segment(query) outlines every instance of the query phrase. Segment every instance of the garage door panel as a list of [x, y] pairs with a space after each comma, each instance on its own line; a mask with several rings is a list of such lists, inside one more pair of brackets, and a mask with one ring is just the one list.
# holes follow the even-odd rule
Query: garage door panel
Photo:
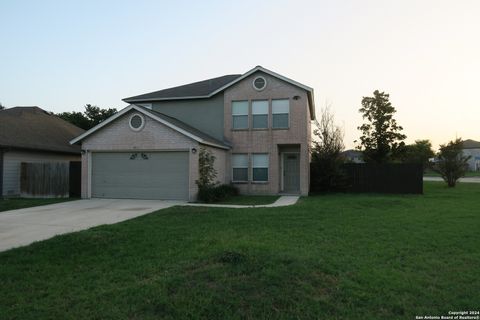
[[130, 159], [132, 152], [127, 153], [92, 153], [92, 197], [119, 198], [165, 199], [188, 199], [188, 192], [189, 176], [188, 169], [189, 165], [188, 152], [146, 152], [147, 159], [142, 158], [141, 153], [137, 153], [137, 157]]

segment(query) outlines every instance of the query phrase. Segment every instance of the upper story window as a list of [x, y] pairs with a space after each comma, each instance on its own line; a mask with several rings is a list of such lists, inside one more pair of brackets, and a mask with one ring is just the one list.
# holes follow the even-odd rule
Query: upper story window
[[275, 128], [288, 128], [289, 126], [289, 99], [274, 99], [276, 100], [272, 100], [272, 127]]
[[252, 123], [252, 127], [255, 129], [267, 129], [268, 127], [268, 111], [269, 107], [268, 100], [259, 100], [255, 101], [252, 101], [252, 116], [253, 120]]
[[253, 154], [252, 157], [252, 180], [255, 182], [267, 182], [268, 180], [269, 159], [268, 154]]
[[232, 104], [232, 128], [235, 129], [247, 129], [249, 128], [248, 119], [248, 101], [233, 101]]
[[232, 181], [237, 182], [244, 182], [248, 181], [248, 166], [249, 168], [248, 159], [248, 154], [232, 154]]

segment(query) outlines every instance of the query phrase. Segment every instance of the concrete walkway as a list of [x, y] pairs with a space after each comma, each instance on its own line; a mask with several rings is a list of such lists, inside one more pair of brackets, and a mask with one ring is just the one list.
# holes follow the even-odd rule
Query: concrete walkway
[[[463, 177], [465, 178], [460, 178], [458, 181], [462, 183], [480, 183], [480, 177]], [[423, 177], [423, 181], [436, 181], [443, 182], [444, 180], [440, 177]]]
[[300, 196], [282, 196], [278, 199], [274, 202], [275, 203], [264, 205], [239, 205], [217, 204], [213, 204], [191, 203], [185, 204], [183, 205], [190, 206], [213, 207], [224, 208], [252, 208], [273, 207], [277, 207], [294, 205], [298, 200]]
[[105, 224], [112, 224], [137, 217], [158, 210], [185, 203], [178, 201], [141, 200], [107, 199], [87, 199], [22, 209], [0, 212], [0, 251], [6, 250], [16, 247], [30, 244], [36, 241], [44, 240], [52, 237], [56, 235], [78, 231]]

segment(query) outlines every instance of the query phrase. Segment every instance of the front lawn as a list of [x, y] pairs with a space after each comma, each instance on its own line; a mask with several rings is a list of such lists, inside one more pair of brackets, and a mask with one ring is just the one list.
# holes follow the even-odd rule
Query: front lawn
[[45, 205], [63, 202], [73, 200], [68, 198], [47, 198], [43, 199], [25, 198], [13, 198], [9, 199], [0, 199], [0, 212], [10, 210], [25, 208]]
[[415, 319], [415, 315], [446, 315], [449, 311], [478, 310], [480, 298], [480, 184], [460, 184], [454, 189], [447, 189], [443, 183], [425, 183], [425, 195], [362, 195], [340, 194], [302, 198], [297, 205], [277, 208], [233, 209], [198, 207], [174, 207], [118, 224], [103, 226], [55, 238], [28, 246], [0, 253], [0, 319], [197, 319], [271, 319]]

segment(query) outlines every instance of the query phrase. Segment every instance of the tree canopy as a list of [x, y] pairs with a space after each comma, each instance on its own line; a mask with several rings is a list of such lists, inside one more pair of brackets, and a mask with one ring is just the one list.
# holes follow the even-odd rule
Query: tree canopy
[[362, 114], [362, 118], [367, 121], [357, 128], [363, 133], [360, 139], [360, 145], [356, 148], [363, 151], [364, 160], [368, 162], [383, 163], [390, 162], [397, 159], [402, 151], [405, 144], [403, 141], [407, 137], [400, 132], [404, 129], [396, 122], [393, 116], [397, 112], [389, 100], [389, 94], [375, 90], [372, 97], [363, 97], [361, 104], [363, 105], [359, 110]]
[[85, 130], [87, 130], [95, 126], [108, 118], [117, 112], [116, 108], [101, 109], [101, 108], [90, 104], [86, 104], [84, 112], [78, 112], [74, 111], [70, 112], [65, 112], [57, 114], [56, 115], [61, 118]]

